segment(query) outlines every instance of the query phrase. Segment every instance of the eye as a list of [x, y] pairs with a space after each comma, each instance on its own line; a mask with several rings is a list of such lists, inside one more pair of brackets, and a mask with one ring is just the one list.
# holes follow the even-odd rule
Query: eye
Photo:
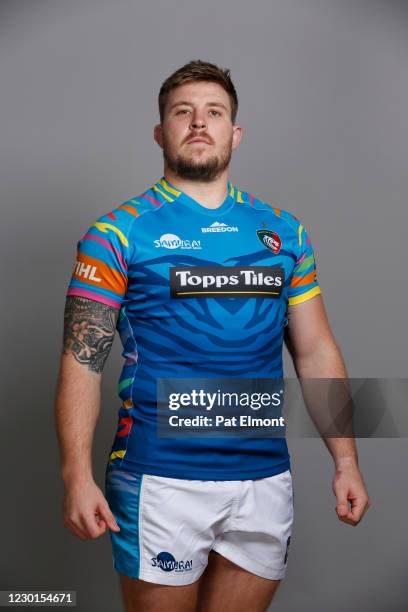
[[213, 116], [221, 116], [221, 112], [218, 111], [213, 109], [214, 110], [210, 110], [210, 114], [213, 114]]
[[176, 114], [177, 115], [184, 114], [190, 111], [187, 110], [189, 109], [181, 109], [177, 111]]

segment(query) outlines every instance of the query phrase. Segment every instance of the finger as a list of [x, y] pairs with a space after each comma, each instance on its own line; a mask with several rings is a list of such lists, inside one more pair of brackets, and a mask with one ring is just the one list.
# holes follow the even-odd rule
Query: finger
[[120, 528], [116, 521], [114, 516], [110, 510], [108, 504], [104, 505], [100, 504], [98, 507], [99, 513], [102, 518], [105, 522], [109, 529], [110, 529], [117, 532], [120, 531]]
[[105, 533], [106, 529], [106, 523], [100, 515], [99, 511], [95, 511], [90, 518], [90, 531], [93, 535], [91, 536], [95, 538]]
[[339, 517], [345, 517], [347, 516], [349, 512], [348, 505], [344, 503], [343, 503], [336, 505], [336, 511]]
[[338, 498], [338, 502], [335, 508], [338, 518], [342, 521], [349, 524], [353, 524], [353, 516], [351, 513], [349, 503], [347, 499], [339, 495]]
[[347, 517], [350, 511], [346, 493], [341, 495], [338, 495], [337, 500], [336, 511], [339, 517], [340, 518]]
[[101, 535], [105, 529], [103, 526], [101, 529], [96, 519], [95, 513], [89, 514], [80, 516], [80, 523], [83, 530], [86, 534], [88, 539], [94, 539]]
[[99, 535], [100, 535], [106, 531], [106, 527], [107, 527], [106, 523], [98, 512], [96, 513], [95, 514], [95, 520], [97, 528], [99, 531]]
[[355, 526], [359, 523], [355, 521], [354, 520], [347, 517], [343, 517], [345, 518], [340, 518], [341, 521], [352, 526]]
[[350, 507], [348, 501], [347, 503], [343, 503], [339, 504], [336, 506], [336, 510], [339, 520], [348, 524], [354, 525], [355, 524], [355, 520], [351, 512]]
[[336, 498], [337, 503], [336, 508], [337, 513], [341, 516], [346, 516], [349, 510], [348, 499], [348, 495], [349, 491], [347, 487], [335, 486], [334, 491]]
[[364, 497], [356, 500], [352, 500], [352, 505], [351, 512], [355, 520], [360, 520], [368, 509], [370, 505], [370, 501], [365, 495]]
[[351, 509], [347, 509], [347, 513], [339, 514], [338, 512], [338, 517], [341, 521], [351, 525], [355, 526], [360, 522], [362, 514], [360, 517], [359, 512], [357, 515], [353, 513]]

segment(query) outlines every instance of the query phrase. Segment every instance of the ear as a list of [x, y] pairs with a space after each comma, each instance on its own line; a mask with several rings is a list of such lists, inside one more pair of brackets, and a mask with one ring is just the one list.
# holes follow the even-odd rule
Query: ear
[[162, 135], [162, 128], [161, 124], [156, 124], [154, 127], [154, 139], [161, 148], [163, 148]]
[[233, 128], [232, 149], [233, 149], [237, 148], [240, 143], [243, 133], [243, 128], [239, 125], [234, 125]]

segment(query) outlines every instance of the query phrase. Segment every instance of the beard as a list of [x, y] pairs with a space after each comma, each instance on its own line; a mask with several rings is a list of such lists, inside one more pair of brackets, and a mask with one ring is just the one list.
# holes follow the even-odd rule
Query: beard
[[210, 182], [216, 179], [229, 165], [232, 153], [232, 136], [230, 141], [222, 151], [220, 156], [214, 155], [201, 162], [196, 162], [191, 158], [186, 157], [182, 155], [173, 155], [170, 147], [165, 139], [163, 142], [163, 156], [166, 163], [170, 170], [171, 170], [181, 178], [206, 182]]

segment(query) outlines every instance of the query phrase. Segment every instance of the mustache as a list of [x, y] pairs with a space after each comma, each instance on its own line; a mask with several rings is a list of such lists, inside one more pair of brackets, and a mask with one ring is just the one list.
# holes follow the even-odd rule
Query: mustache
[[212, 141], [212, 139], [205, 133], [197, 133], [193, 134], [190, 134], [185, 140], [185, 142], [189, 142], [191, 140], [195, 138], [201, 138], [207, 141], [208, 143], [213, 144]]

